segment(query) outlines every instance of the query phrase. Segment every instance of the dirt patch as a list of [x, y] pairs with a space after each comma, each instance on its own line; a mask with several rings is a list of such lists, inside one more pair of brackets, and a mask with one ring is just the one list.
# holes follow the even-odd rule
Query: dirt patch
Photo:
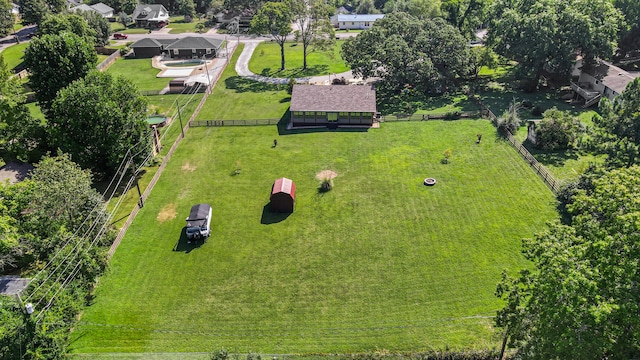
[[329, 170], [324, 170], [316, 174], [316, 179], [318, 180], [322, 180], [326, 179], [330, 180], [335, 178], [338, 174], [336, 172]]
[[186, 163], [182, 165], [181, 169], [186, 172], [186, 171], [191, 172], [195, 171], [198, 168], [195, 166], [191, 166], [189, 162], [186, 162]]
[[171, 220], [175, 218], [177, 214], [177, 209], [175, 204], [171, 203], [162, 208], [157, 217], [157, 221], [161, 223]]

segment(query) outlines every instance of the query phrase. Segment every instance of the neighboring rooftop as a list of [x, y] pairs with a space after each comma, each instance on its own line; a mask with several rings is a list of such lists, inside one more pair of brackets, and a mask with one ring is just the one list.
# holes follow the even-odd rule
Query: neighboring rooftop
[[95, 12], [96, 10], [86, 4], [81, 4], [79, 5], [74, 7], [70, 9], [70, 11], [75, 12], [81, 11], [88, 12]]
[[148, 19], [148, 20], [152, 19], [168, 17], [168, 13], [165, 7], [161, 4], [140, 4], [136, 6], [136, 7], [131, 17], [135, 20], [143, 20]]
[[640, 77], [640, 74], [634, 73], [630, 73], [605, 61], [601, 61], [596, 65], [587, 65], [582, 70], [586, 73], [601, 81], [604, 85], [621, 95], [628, 83], [632, 82], [635, 78]]
[[164, 48], [169, 50], [174, 49], [205, 49], [209, 48], [216, 49], [220, 48], [223, 42], [223, 40], [216, 39], [212, 38], [202, 37], [196, 37], [190, 36], [175, 40]]
[[107, 5], [101, 2], [100, 2], [96, 4], [89, 6], [98, 12], [102, 14], [111, 13], [115, 10], [114, 9]]
[[376, 95], [375, 90], [372, 86], [358, 85], [294, 85], [291, 98], [290, 111], [312, 111], [355, 112], [376, 112]]

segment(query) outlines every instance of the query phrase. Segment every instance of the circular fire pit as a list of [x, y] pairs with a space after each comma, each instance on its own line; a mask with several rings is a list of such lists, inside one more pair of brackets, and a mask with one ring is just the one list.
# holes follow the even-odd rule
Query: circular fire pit
[[436, 180], [433, 178], [425, 178], [423, 183], [427, 186], [432, 186], [436, 184]]

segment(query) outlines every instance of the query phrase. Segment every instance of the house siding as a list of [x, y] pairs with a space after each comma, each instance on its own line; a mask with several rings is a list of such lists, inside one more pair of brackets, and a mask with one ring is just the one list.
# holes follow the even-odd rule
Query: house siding
[[134, 54], [136, 58], [151, 58], [162, 54], [162, 50], [161, 47], [154, 48], [148, 47], [145, 47], [141, 48], [133, 48]]

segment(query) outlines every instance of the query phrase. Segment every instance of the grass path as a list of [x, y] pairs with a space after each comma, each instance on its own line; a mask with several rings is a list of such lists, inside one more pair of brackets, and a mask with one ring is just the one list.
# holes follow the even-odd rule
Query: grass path
[[[500, 304], [493, 294], [503, 268], [514, 270], [527, 265], [520, 253], [520, 238], [529, 237], [555, 215], [552, 194], [508, 144], [495, 138], [493, 126], [485, 120], [383, 124], [383, 128], [364, 132], [319, 132], [279, 135], [275, 126], [207, 128], [191, 129], [112, 259], [108, 273], [101, 279], [93, 305], [87, 309], [73, 335], [72, 351], [77, 353], [110, 352], [204, 352], [224, 347], [233, 352], [290, 353], [336, 353], [370, 351], [478, 348], [498, 346], [499, 334], [493, 333], [491, 317]], [[201, 247], [188, 247], [183, 236], [184, 217], [193, 203], [208, 202], [214, 207], [213, 236]], [[265, 210], [272, 181], [281, 175], [295, 179], [298, 193], [295, 212], [289, 216], [274, 215]], [[333, 191], [318, 195], [316, 172], [330, 168], [338, 173]], [[429, 188], [421, 185], [425, 176], [438, 178], [437, 186]], [[441, 165], [442, 152], [452, 148], [451, 164]], [[485, 133], [481, 146], [475, 145], [476, 133]], [[277, 149], [270, 148], [274, 137], [280, 140]], [[231, 175], [238, 165], [243, 169], [240, 175]]]

